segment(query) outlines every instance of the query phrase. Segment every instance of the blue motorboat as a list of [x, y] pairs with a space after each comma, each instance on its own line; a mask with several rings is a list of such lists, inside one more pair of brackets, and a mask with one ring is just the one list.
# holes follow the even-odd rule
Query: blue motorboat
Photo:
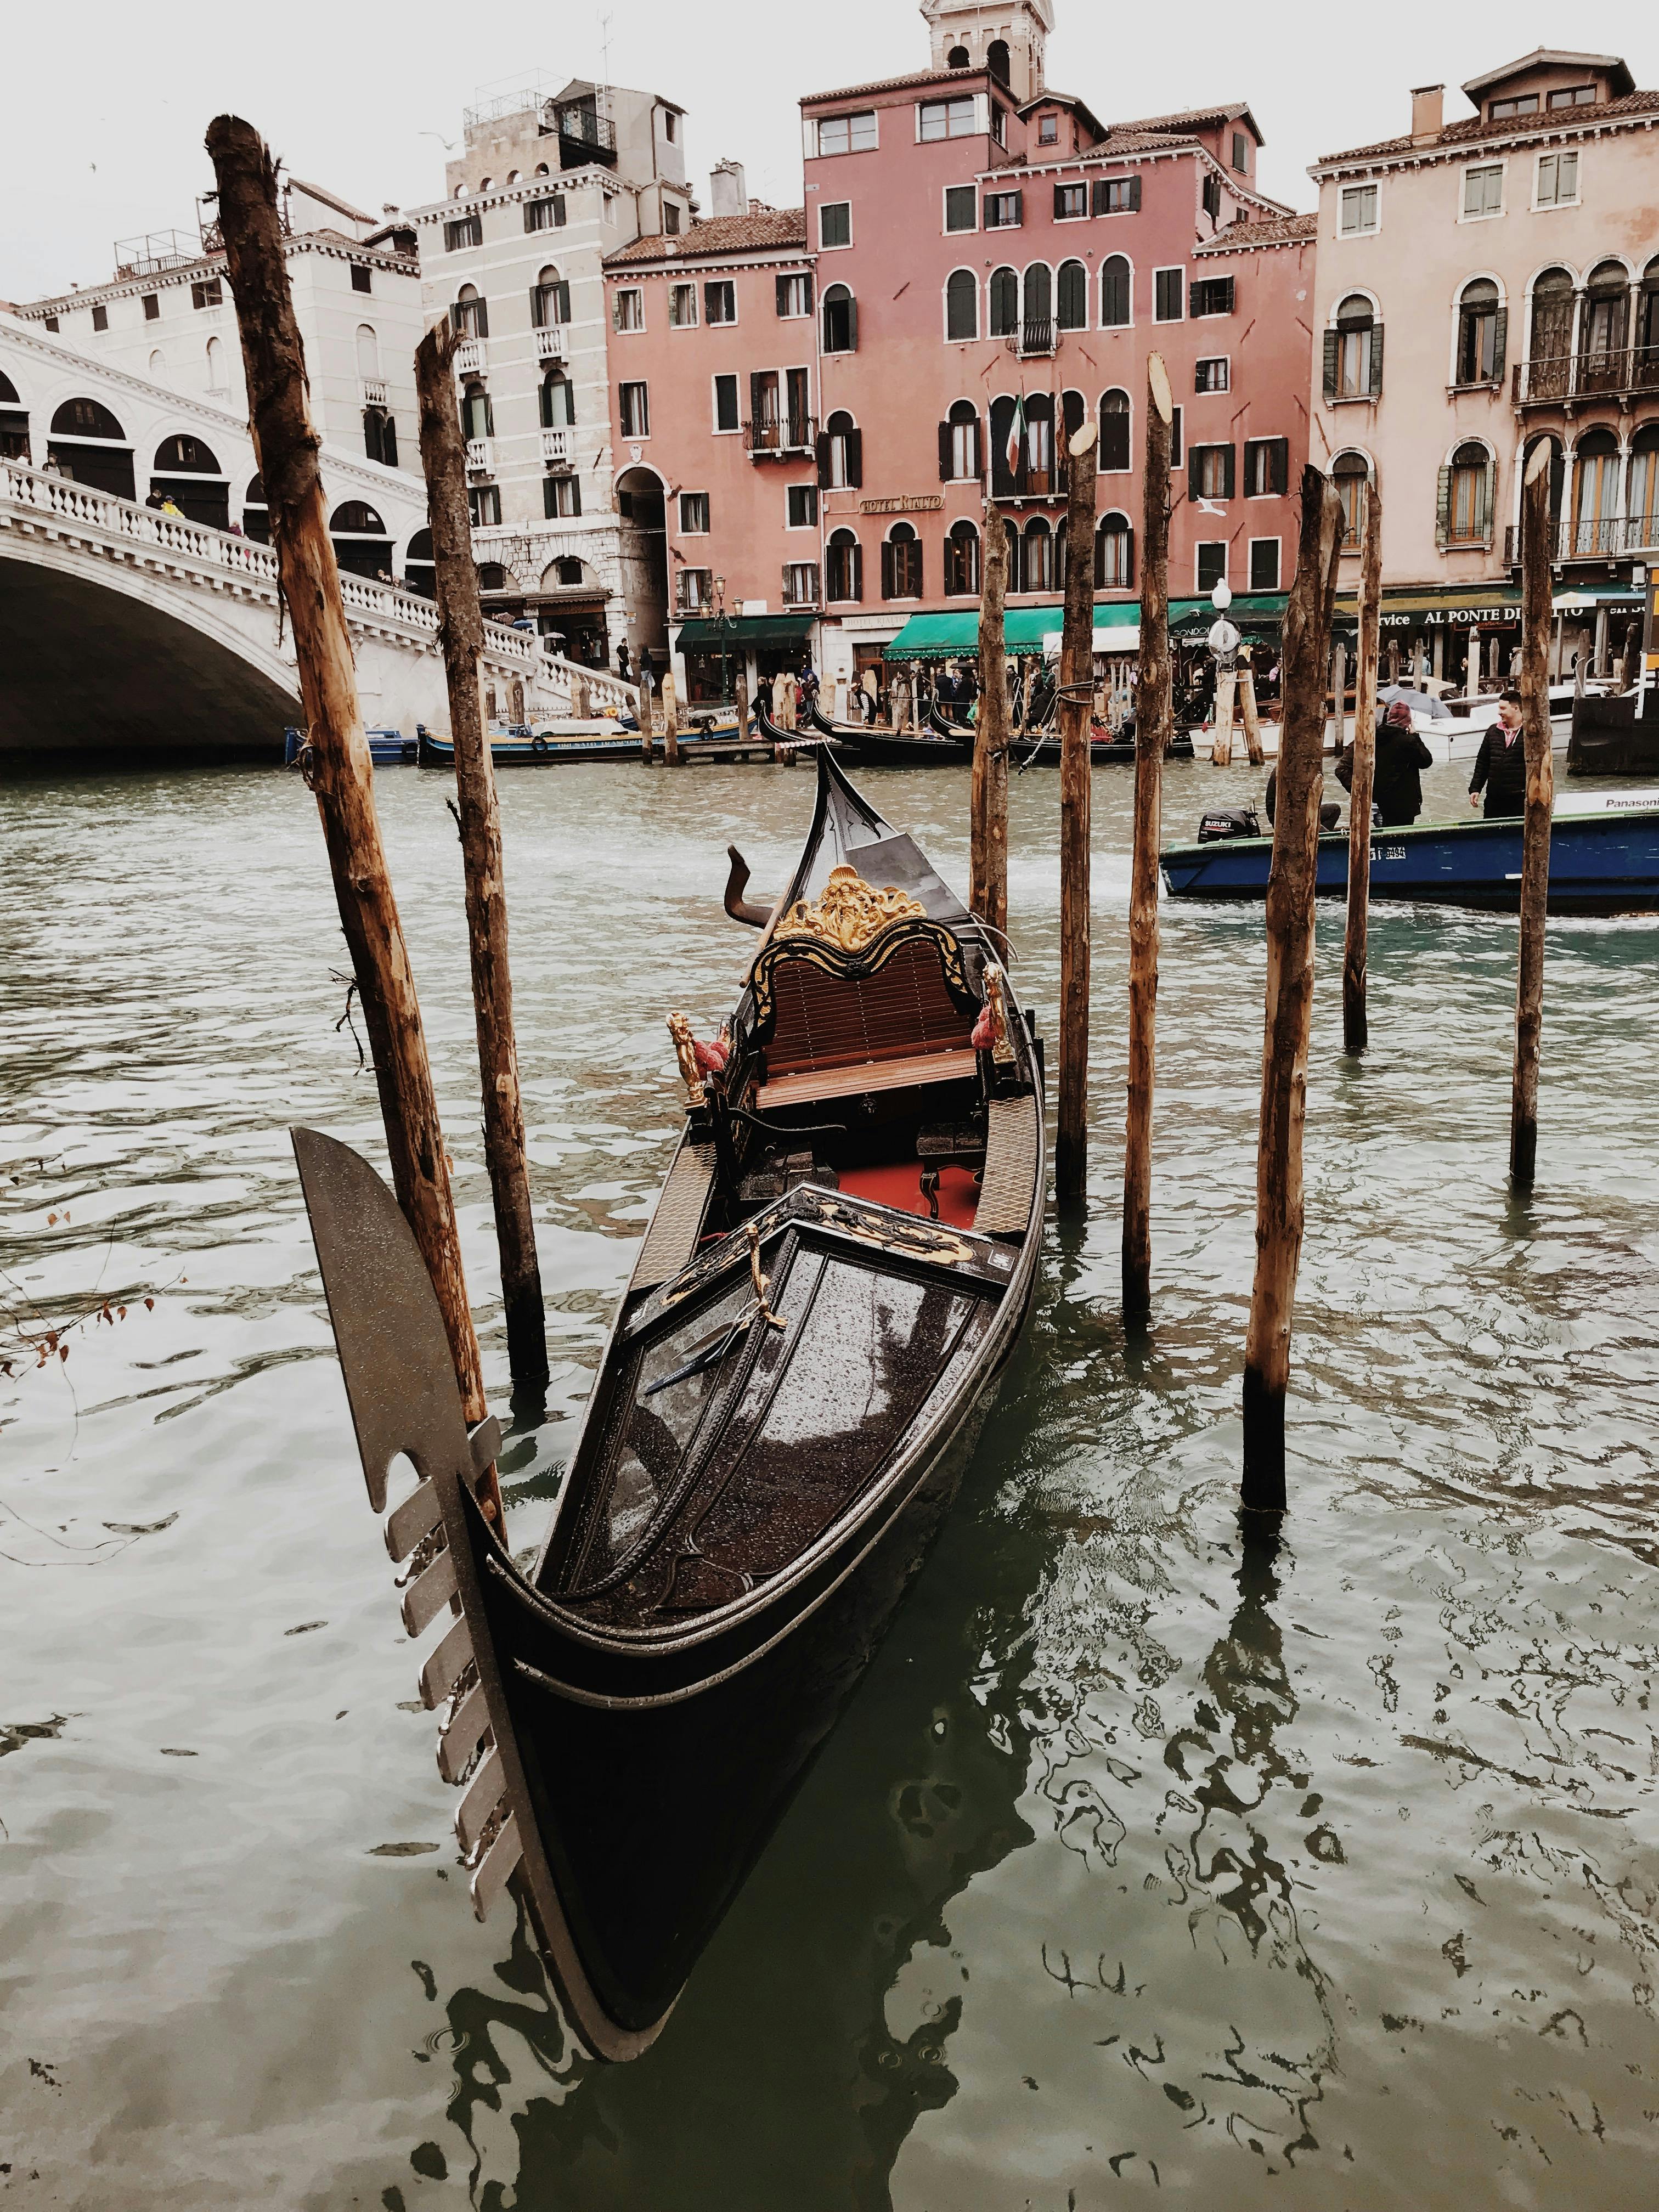
[[[1553, 815], [1548, 909], [1556, 915], [1618, 915], [1659, 912], [1659, 791], [1632, 790], [1565, 802]], [[1424, 902], [1497, 912], [1518, 912], [1522, 871], [1522, 824], [1521, 818], [1474, 819], [1372, 830], [1370, 894], [1374, 902]], [[1165, 849], [1160, 858], [1164, 890], [1173, 897], [1211, 902], [1264, 900], [1272, 860], [1272, 837], [1229, 835]], [[1349, 839], [1345, 828], [1319, 838], [1316, 889], [1320, 896], [1346, 897]]]
[[[575, 763], [640, 759], [641, 740], [637, 733], [630, 734], [612, 720], [556, 720], [538, 725], [492, 725], [489, 732], [491, 758], [496, 767], [539, 767]], [[429, 731], [420, 726], [420, 757], [424, 765], [453, 769], [455, 753], [452, 738]]]
[[[421, 753], [418, 738], [406, 738], [398, 729], [374, 728], [365, 731], [372, 762], [377, 767], [417, 763]], [[304, 732], [291, 726], [285, 730], [284, 766], [297, 767], [307, 741]]]

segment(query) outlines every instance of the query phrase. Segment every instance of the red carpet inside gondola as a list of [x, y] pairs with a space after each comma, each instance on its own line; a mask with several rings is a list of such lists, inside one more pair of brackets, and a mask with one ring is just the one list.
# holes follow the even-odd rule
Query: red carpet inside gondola
[[[915, 1161], [847, 1169], [840, 1171], [841, 1190], [889, 1207], [926, 1218], [930, 1208], [919, 1187], [923, 1169]], [[947, 1165], [939, 1170], [939, 1206], [940, 1221], [962, 1229], [972, 1229], [980, 1196], [971, 1170], [958, 1165]]]

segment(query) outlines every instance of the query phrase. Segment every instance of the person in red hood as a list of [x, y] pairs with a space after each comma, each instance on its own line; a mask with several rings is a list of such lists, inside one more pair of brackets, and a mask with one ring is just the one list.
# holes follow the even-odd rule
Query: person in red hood
[[[1432, 754], [1414, 729], [1409, 704], [1402, 699], [1389, 702], [1380, 721], [1376, 736], [1372, 800], [1383, 827], [1407, 826], [1415, 822], [1423, 808], [1420, 769], [1432, 765]], [[1352, 791], [1355, 746], [1350, 742], [1339, 758], [1334, 773], [1344, 788]]]

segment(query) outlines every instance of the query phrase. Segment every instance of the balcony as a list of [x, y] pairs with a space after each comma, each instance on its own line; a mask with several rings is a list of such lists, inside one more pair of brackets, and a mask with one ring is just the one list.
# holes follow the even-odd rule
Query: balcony
[[540, 434], [543, 462], [567, 467], [574, 466], [575, 459], [575, 441], [574, 427], [567, 426], [543, 428]]
[[1659, 346], [1646, 345], [1522, 361], [1512, 372], [1512, 400], [1517, 405], [1558, 405], [1586, 398], [1632, 396], [1644, 392], [1659, 392]]
[[362, 404], [366, 406], [386, 407], [389, 404], [387, 385], [383, 380], [363, 378], [361, 381]]
[[1049, 317], [1027, 317], [1020, 326], [1018, 350], [1022, 358], [1045, 357], [1054, 355], [1056, 343], [1054, 321]]
[[495, 467], [494, 441], [490, 437], [468, 439], [466, 442], [466, 465], [469, 474], [493, 474]]
[[562, 106], [550, 102], [543, 117], [542, 135], [557, 134], [560, 143], [560, 167], [563, 169], [577, 168], [595, 162], [614, 168], [617, 160], [617, 138], [614, 123], [592, 109], [579, 104]]
[[483, 340], [475, 337], [467, 337], [461, 339], [456, 349], [453, 362], [454, 372], [459, 375], [484, 373], [486, 366], [485, 343]]
[[783, 458], [810, 453], [815, 449], [817, 426], [816, 417], [799, 415], [781, 421], [766, 418], [744, 423], [744, 429], [748, 451], [751, 459]]
[[568, 358], [566, 325], [556, 323], [537, 327], [535, 333], [536, 356], [538, 362], [562, 362]]
[[[1605, 562], [1659, 549], [1659, 516], [1613, 516], [1556, 522], [1552, 528], [1551, 563], [1559, 565], [1579, 562]], [[1519, 530], [1512, 525], [1505, 532], [1504, 562], [1507, 567], [1517, 567], [1521, 559]]]

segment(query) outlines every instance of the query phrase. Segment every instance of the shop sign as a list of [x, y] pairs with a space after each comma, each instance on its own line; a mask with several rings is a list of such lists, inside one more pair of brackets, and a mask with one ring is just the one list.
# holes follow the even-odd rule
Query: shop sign
[[[1435, 628], [1482, 625], [1514, 626], [1522, 619], [1519, 605], [1498, 605], [1486, 607], [1432, 609], [1419, 612], [1390, 611], [1385, 606], [1379, 618], [1381, 629], [1431, 629]], [[1352, 615], [1340, 618], [1352, 622], [1356, 618]]]
[[878, 499], [864, 499], [860, 501], [860, 513], [868, 515], [941, 513], [945, 504], [943, 495], [933, 494], [922, 495], [903, 495]]

